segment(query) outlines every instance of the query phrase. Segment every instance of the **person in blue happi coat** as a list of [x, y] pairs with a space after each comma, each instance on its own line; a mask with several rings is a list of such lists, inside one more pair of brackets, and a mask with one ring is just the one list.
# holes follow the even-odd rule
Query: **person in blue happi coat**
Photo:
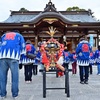
[[89, 72], [89, 60], [90, 52], [92, 51], [92, 47], [91, 46], [87, 40], [84, 39], [86, 38], [81, 38], [79, 44], [77, 46], [76, 51], [77, 59], [77, 63], [79, 66], [80, 82], [81, 84], [85, 84], [83, 83], [88, 84]]
[[36, 50], [36, 56], [33, 63], [33, 74], [36, 75], [37, 75], [38, 71], [38, 65], [40, 64], [41, 60], [41, 55], [40, 50]]
[[22, 35], [17, 31], [13, 30], [13, 31], [6, 32], [1, 36], [1, 40], [0, 55], [0, 79], [1, 95], [2, 99], [6, 97], [7, 93], [7, 88], [6, 90], [7, 82], [7, 76], [9, 68], [11, 72], [11, 80], [12, 78], [11, 83], [12, 81], [11, 87], [12, 97], [15, 98], [18, 96], [19, 90], [19, 62], [21, 54], [25, 54], [26, 52], [25, 45], [25, 41]]
[[[29, 39], [28, 41], [27, 39], [26, 44], [26, 54], [23, 54], [21, 57], [21, 62], [24, 66], [24, 70], [25, 80], [26, 83], [31, 83], [32, 81], [32, 71], [33, 63], [35, 56], [36, 50], [34, 46]], [[33, 58], [32, 56], [33, 54]]]
[[72, 49], [71, 57], [72, 69], [72, 74], [76, 74], [77, 72], [77, 60], [76, 53], [75, 49]]
[[97, 75], [100, 75], [100, 45], [99, 45], [97, 50], [95, 52], [95, 59], [97, 66]]
[[66, 45], [64, 48], [63, 54], [64, 62], [63, 64], [64, 68], [68, 69], [69, 67], [70, 60], [71, 54], [68, 50]]
[[89, 63], [89, 73], [92, 74], [93, 72], [93, 68], [92, 67], [95, 63], [95, 52], [91, 51], [93, 52], [90, 52]]

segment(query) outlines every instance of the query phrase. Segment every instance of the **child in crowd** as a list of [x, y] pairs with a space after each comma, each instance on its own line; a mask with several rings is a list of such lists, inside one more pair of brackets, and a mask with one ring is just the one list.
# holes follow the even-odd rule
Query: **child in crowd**
[[40, 64], [41, 58], [41, 54], [39, 50], [36, 50], [36, 57], [34, 59], [33, 66], [32, 70], [33, 68], [33, 74], [36, 75], [37, 75], [38, 71], [38, 65]]
[[92, 66], [93, 64], [94, 66], [95, 60], [95, 56], [93, 50], [91, 53], [90, 51], [89, 63], [89, 73], [92, 74], [93, 73]]
[[98, 50], [95, 51], [95, 58], [97, 66], [97, 72], [98, 70], [97, 75], [100, 75], [100, 44], [98, 47]]
[[68, 50], [66, 45], [63, 52], [64, 61], [63, 65], [65, 69], [68, 69], [69, 67], [69, 65], [71, 54]]

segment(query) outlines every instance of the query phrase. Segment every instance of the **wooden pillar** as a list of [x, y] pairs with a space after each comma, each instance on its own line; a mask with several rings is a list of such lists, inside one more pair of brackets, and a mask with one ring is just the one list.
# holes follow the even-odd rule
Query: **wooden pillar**
[[100, 43], [100, 30], [98, 30], [99, 37], [98, 35], [99, 38], [98, 45], [100, 45], [99, 41]]
[[74, 31], [72, 31], [72, 42], [71, 40], [72, 49], [75, 49], [75, 44], [73, 35], [74, 33]]
[[97, 47], [99, 44], [99, 34], [97, 32]]
[[34, 29], [35, 35], [35, 44], [34, 44], [37, 49], [38, 46], [38, 35], [39, 31], [35, 30]]
[[84, 30], [85, 38], [87, 41], [88, 30], [86, 29]]
[[98, 47], [100, 39], [99, 40], [100, 30], [98, 30], [97, 33], [97, 47]]
[[2, 36], [2, 32], [0, 30], [0, 38]]
[[67, 39], [66, 35], [67, 31], [65, 26], [63, 33], [64, 31], [62, 38], [63, 38], [63, 42], [64, 46], [68, 45], [66, 44], [67, 40], [65, 39]]

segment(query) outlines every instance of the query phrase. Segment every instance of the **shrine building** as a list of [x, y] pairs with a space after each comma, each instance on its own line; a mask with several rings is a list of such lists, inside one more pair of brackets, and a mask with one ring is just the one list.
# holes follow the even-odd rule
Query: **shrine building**
[[100, 26], [100, 21], [96, 20], [92, 15], [91, 11], [57, 11], [54, 4], [50, 1], [46, 5], [43, 11], [11, 11], [11, 13], [9, 17], [5, 21], [1, 22], [0, 23], [0, 36], [6, 31], [17, 30], [24, 36], [25, 40], [30, 39], [37, 48], [38, 42], [43, 41], [48, 41], [46, 40], [50, 39], [50, 35], [46, 33], [49, 32], [51, 28], [51, 32], [52, 31], [52, 27], [56, 32], [54, 35], [54, 38], [58, 40], [62, 44], [65, 38], [68, 43], [69, 43], [68, 48], [73, 49], [71, 48], [75, 48], [78, 43], [80, 38], [83, 37], [87, 38], [89, 41], [90, 37], [90, 33], [91, 34], [93, 35], [93, 39], [94, 43], [93, 46], [96, 47], [99, 45]]

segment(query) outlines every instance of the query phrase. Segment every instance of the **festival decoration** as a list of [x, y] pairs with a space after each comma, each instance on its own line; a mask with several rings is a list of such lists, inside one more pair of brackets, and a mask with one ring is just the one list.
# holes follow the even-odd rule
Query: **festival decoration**
[[60, 44], [57, 40], [53, 38], [54, 34], [57, 32], [56, 28], [50, 27], [49, 27], [49, 31], [45, 32], [48, 33], [51, 37], [46, 43], [42, 44], [40, 50], [41, 50], [42, 58], [42, 64], [43, 62], [45, 69], [46, 67], [46, 71], [49, 71], [49, 68], [52, 67], [56, 67], [63, 71], [65, 70], [63, 66], [62, 67], [63, 61], [62, 51], [64, 51], [61, 49], [65, 47], [61, 45], [63, 45], [64, 44]]
[[49, 26], [49, 31], [46, 31], [46, 33], [50, 35], [52, 38], [56, 32], [58, 32], [55, 27], [54, 29], [52, 25], [50, 28]]

